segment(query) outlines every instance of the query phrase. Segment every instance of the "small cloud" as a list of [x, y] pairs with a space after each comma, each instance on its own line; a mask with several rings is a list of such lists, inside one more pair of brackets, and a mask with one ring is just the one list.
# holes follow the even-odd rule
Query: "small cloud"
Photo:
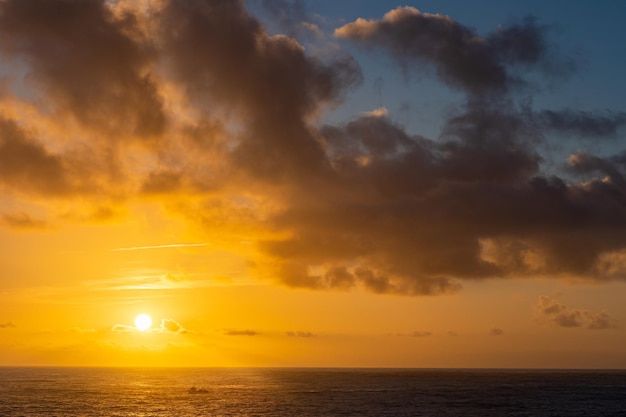
[[324, 35], [317, 24], [309, 22], [302, 22], [300, 25], [303, 29], [307, 31], [317, 38], [319, 39], [323, 38]]
[[167, 283], [181, 283], [190, 280], [188, 276], [188, 275], [183, 272], [176, 273], [168, 272], [161, 276], [161, 281]]
[[447, 335], [450, 336], [458, 336], [458, 333], [453, 331], [448, 331]]
[[617, 327], [617, 319], [613, 317], [605, 311], [595, 312], [568, 307], [553, 299], [547, 296], [540, 296], [535, 308], [536, 320], [541, 323], [547, 323], [559, 327], [566, 327], [570, 328], [579, 327], [583, 327], [592, 330], [608, 329]]
[[587, 329], [596, 330], [615, 328], [617, 327], [617, 319], [611, 316], [605, 311], [602, 311], [598, 313], [594, 313], [584, 312], [588, 315], [586, 317], [588, 320], [587, 325]]
[[251, 330], [228, 330], [224, 331], [224, 334], [228, 336], [255, 336], [259, 334], [257, 331]]
[[153, 245], [145, 246], [123, 247], [115, 248], [111, 250], [116, 251], [135, 251], [142, 250], [163, 249], [182, 248], [197, 247], [201, 247], [208, 246], [208, 243], [172, 243], [174, 244]]
[[127, 325], [121, 324], [115, 324], [111, 329], [112, 332], [119, 333], [126, 333], [135, 332], [139, 330], [134, 326]]
[[499, 328], [492, 328], [489, 334], [493, 336], [502, 336], [504, 333], [503, 329]]
[[305, 331], [290, 331], [286, 332], [286, 336], [293, 337], [308, 338], [317, 337], [317, 335], [311, 332]]
[[388, 109], [384, 107], [380, 107], [373, 110], [365, 112], [363, 112], [363, 115], [367, 117], [383, 118], [388, 116]]
[[161, 325], [159, 329], [157, 329], [164, 332], [185, 333], [190, 332], [186, 329], [179, 323], [175, 320], [165, 318], [161, 320]]
[[5, 323], [0, 323], [0, 328], [14, 328], [17, 326], [13, 323], [11, 322], [7, 322]]
[[415, 331], [409, 335], [412, 337], [427, 337], [432, 336], [432, 332], [428, 331]]
[[49, 226], [46, 221], [34, 218], [28, 214], [23, 212], [18, 213], [10, 213], [2, 215], [2, 220], [5, 225], [9, 227], [14, 229], [27, 230], [39, 230], [48, 228]]

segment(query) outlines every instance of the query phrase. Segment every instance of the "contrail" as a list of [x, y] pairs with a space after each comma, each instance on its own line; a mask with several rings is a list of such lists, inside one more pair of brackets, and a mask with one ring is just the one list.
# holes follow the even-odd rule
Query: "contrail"
[[171, 244], [161, 245], [145, 246], [127, 247], [111, 249], [114, 251], [132, 251], [136, 250], [159, 249], [166, 248], [189, 247], [196, 247], [207, 246], [207, 243], [181, 243], [177, 244]]

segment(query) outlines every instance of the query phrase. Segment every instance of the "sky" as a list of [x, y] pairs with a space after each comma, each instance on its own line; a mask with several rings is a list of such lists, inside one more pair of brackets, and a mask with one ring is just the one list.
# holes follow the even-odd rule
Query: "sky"
[[[625, 3], [609, 1], [439, 1], [138, 0], [0, 0], [0, 366], [132, 366], [516, 368], [626, 368], [626, 151], [623, 140], [626, 132], [626, 63], [623, 52]], [[134, 323], [140, 313], [153, 319], [147, 330]]]

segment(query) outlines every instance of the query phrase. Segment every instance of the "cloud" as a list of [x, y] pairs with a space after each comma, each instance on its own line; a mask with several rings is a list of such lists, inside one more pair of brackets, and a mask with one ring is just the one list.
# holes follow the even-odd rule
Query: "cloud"
[[161, 322], [160, 330], [166, 332], [181, 333], [185, 333], [189, 332], [188, 330], [183, 327], [180, 323], [173, 319], [169, 319], [163, 318]]
[[226, 330], [225, 329], [224, 334], [228, 336], [256, 336], [260, 334], [256, 331], [247, 329], [245, 330], [234, 330], [230, 329], [232, 330]]
[[117, 333], [123, 333], [138, 332], [139, 330], [134, 326], [127, 325], [123, 324], [114, 324], [116, 325], [112, 326], [111, 331]]
[[548, 128], [566, 134], [573, 135], [585, 138], [610, 137], [615, 137], [618, 132], [626, 123], [626, 113], [622, 112], [610, 112], [598, 113], [572, 110], [572, 109], [559, 110], [545, 110], [537, 113], [537, 117], [540, 122]]
[[[331, 184], [317, 189], [314, 203], [304, 195], [295, 196], [284, 210], [270, 218], [273, 226], [291, 237], [263, 242], [261, 247], [268, 255], [284, 261], [277, 274], [288, 286], [327, 289], [345, 289], [359, 286], [376, 293], [425, 294], [443, 294], [458, 291], [461, 280], [493, 277], [554, 276], [565, 274], [597, 280], [619, 279], [619, 274], [607, 274], [606, 254], [622, 250], [625, 245], [626, 212], [621, 203], [625, 191], [623, 154], [602, 158], [587, 154], [575, 154], [569, 161], [569, 171], [585, 177], [585, 181], [578, 183], [541, 172], [542, 157], [537, 147], [545, 141], [544, 134], [523, 110], [509, 102], [472, 100], [446, 122], [438, 141], [410, 134], [387, 118], [362, 117], [341, 127], [327, 125], [321, 129], [335, 174]], [[593, 177], [597, 172], [603, 179]]]
[[169, 272], [166, 273], [161, 276], [161, 280], [164, 282], [178, 284], [188, 281], [190, 281], [190, 277], [183, 271], [179, 271], [175, 273]]
[[540, 296], [535, 308], [536, 320], [541, 323], [545, 323], [560, 327], [572, 328], [577, 327], [582, 327], [593, 330], [598, 330], [616, 328], [618, 323], [616, 318], [612, 317], [610, 314], [604, 311], [598, 312], [592, 312], [585, 310], [570, 308], [547, 296]]
[[13, 188], [42, 195], [57, 195], [66, 193], [71, 186], [64, 160], [59, 156], [53, 154], [14, 121], [0, 114], [0, 183]]
[[312, 22], [306, 8], [306, 4], [301, 0], [295, 0], [291, 1], [285, 0], [261, 0], [261, 5], [271, 16], [271, 21], [275, 22], [284, 30], [287, 35], [294, 37], [304, 37], [312, 35], [319, 37], [323, 35], [318, 26]]
[[387, 117], [389, 113], [386, 107], [380, 107], [371, 111], [365, 112], [363, 114], [364, 116], [369, 117]]
[[27, 230], [37, 230], [46, 229], [49, 227], [48, 223], [44, 220], [37, 219], [32, 217], [28, 214], [23, 212], [16, 213], [9, 213], [2, 215], [2, 219], [4, 224], [11, 228]]
[[[145, 332], [154, 333], [176, 333], [178, 334], [193, 333], [192, 331], [185, 328], [178, 322], [176, 320], [169, 318], [162, 318], [159, 326], [150, 328]], [[136, 326], [121, 324], [115, 324], [111, 329], [112, 332], [121, 333], [128, 333], [141, 332]]]
[[195, 247], [203, 247], [209, 245], [206, 243], [177, 243], [173, 244], [156, 245], [148, 246], [126, 247], [112, 249], [115, 251], [131, 251], [139, 250], [162, 249], [178, 248]]
[[[11, 87], [0, 95], [0, 186], [10, 203], [36, 202], [65, 222], [103, 220], [136, 203], [160, 205], [171, 214], [183, 217], [203, 240], [228, 245], [245, 240], [250, 272], [290, 287], [342, 291], [361, 289], [378, 294], [423, 295], [449, 294], [461, 290], [463, 281], [528, 277], [573, 277], [596, 281], [623, 280], [626, 251], [626, 158], [623, 151], [598, 155], [582, 150], [570, 155], [562, 171], [543, 153], [553, 134], [595, 138], [617, 136], [624, 125], [624, 112], [536, 109], [514, 89], [529, 77], [539, 84], [549, 63], [556, 64], [548, 28], [530, 18], [483, 36], [448, 16], [426, 14], [409, 7], [394, 9], [378, 20], [357, 20], [338, 29], [335, 35], [368, 45], [384, 47], [407, 64], [431, 64], [440, 79], [464, 93], [462, 101], [450, 107], [435, 138], [406, 130], [382, 107], [344, 123], [324, 124], [323, 112], [336, 106], [363, 80], [359, 63], [346, 53], [314, 54], [289, 35], [271, 35], [240, 0], [135, 2], [95, 0], [10, 0], [0, 3], [0, 51]], [[43, 222], [36, 213], [3, 210], [2, 223], [14, 227], [35, 227]], [[130, 251], [205, 245], [197, 242], [116, 249]], [[296, 2], [285, 17], [301, 22], [303, 3]], [[67, 207], [79, 207], [92, 217], [67, 212]], [[162, 278], [172, 283], [186, 277], [170, 273]], [[285, 2], [266, 2], [276, 13]], [[117, 325], [116, 331], [131, 331], [132, 326]]]
[[447, 84], [473, 93], [501, 92], [523, 82], [512, 69], [519, 66], [528, 67], [539, 64], [547, 58], [546, 37], [547, 27], [538, 25], [533, 17], [528, 17], [520, 24], [501, 28], [485, 37], [481, 37], [473, 30], [448, 16], [437, 14], [423, 13], [411, 6], [392, 9], [379, 20], [368, 20], [360, 18], [335, 30], [335, 36], [361, 43], [365, 45], [385, 48], [403, 63], [418, 61], [432, 65], [436, 70], [437, 76]]
[[13, 328], [14, 328], [17, 326], [11, 322], [6, 322], [4, 323], [0, 323], [0, 329]]
[[500, 336], [504, 335], [504, 330], [500, 328], [492, 328], [489, 333], [490, 335], [495, 336]]
[[306, 55], [301, 45], [287, 36], [269, 36], [260, 23], [246, 12], [241, 1], [220, 0], [209, 2], [168, 1], [160, 13], [160, 25], [167, 58], [171, 59], [175, 76], [191, 95], [191, 99], [200, 105], [211, 103], [236, 114], [244, 128], [232, 153], [233, 163], [257, 177], [273, 181], [280, 181], [288, 175], [304, 181], [306, 177], [323, 175], [326, 167], [324, 153], [307, 121], [324, 104], [337, 101], [347, 88], [359, 82], [362, 77], [358, 66], [351, 57], [343, 56], [326, 63]]
[[51, 103], [54, 111], [71, 116], [84, 126], [109, 133], [111, 137], [147, 137], [159, 134], [164, 129], [165, 121], [160, 97], [154, 78], [149, 70], [151, 55], [150, 46], [141, 42], [142, 33], [137, 23], [137, 17], [129, 12], [116, 16], [106, 0], [7, 0], [0, 3], [0, 51], [6, 58], [20, 60], [26, 63], [28, 76], [32, 79], [34, 90], [41, 94], [54, 96], [55, 100]]
[[307, 338], [317, 337], [317, 335], [311, 332], [307, 331], [288, 331], [287, 330], [286, 335], [290, 337]]

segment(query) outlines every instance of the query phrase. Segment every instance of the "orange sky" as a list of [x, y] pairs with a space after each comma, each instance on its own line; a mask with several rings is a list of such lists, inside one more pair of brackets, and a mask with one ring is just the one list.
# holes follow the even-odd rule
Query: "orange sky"
[[[390, 5], [385, 16], [330, 22], [293, 7], [283, 33], [275, 34], [264, 25], [282, 3], [267, 1], [265, 14], [255, 14], [239, 1], [118, 0], [8, 0], [0, 3], [0, 234], [0, 365], [479, 367], [626, 368], [624, 277], [626, 270], [626, 186], [623, 156], [556, 146], [570, 137], [613, 142], [626, 120], [623, 112], [533, 107], [533, 94], [540, 103], [543, 85], [577, 70], [568, 58], [553, 52], [549, 30], [531, 19], [508, 24], [495, 20], [484, 34], [451, 17]], [[367, 74], [370, 55], [386, 57], [397, 81], [417, 89], [420, 82], [436, 85], [446, 103], [435, 138], [400, 123], [397, 103], [360, 108], [351, 97], [360, 89], [381, 90], [381, 83]], [[154, 325], [143, 333], [133, 325], [139, 313], [150, 314]], [[341, 124], [329, 121], [348, 108], [356, 108]], [[420, 80], [401, 76], [415, 69]]]

